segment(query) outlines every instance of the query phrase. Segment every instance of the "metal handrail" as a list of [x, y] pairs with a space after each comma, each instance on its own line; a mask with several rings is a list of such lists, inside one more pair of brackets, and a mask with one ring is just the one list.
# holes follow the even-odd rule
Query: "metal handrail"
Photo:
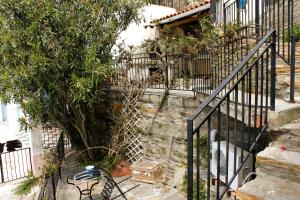
[[[215, 89], [211, 95], [206, 98], [204, 102], [196, 109], [188, 119], [188, 121], [191, 121], [198, 117], [200, 113], [204, 110], [205, 107], [209, 106], [209, 105], [218, 95], [230, 82], [244, 67], [249, 61], [266, 42], [275, 32], [275, 31], [273, 28], [272, 30], [268, 32], [268, 34], [263, 37], [263, 38], [255, 47], [245, 58], [231, 73], [225, 80], [223, 80], [221, 84]], [[203, 123], [204, 119], [202, 122]]]
[[[208, 148], [207, 157], [209, 158], [212, 153], [211, 140], [210, 134], [212, 126], [212, 119], [215, 113], [217, 114], [216, 124], [218, 131], [218, 136], [217, 141], [218, 147], [217, 170], [216, 174], [217, 186], [216, 199], [221, 199], [234, 181], [241, 169], [255, 149], [257, 143], [267, 128], [268, 122], [268, 105], [269, 87], [271, 92], [271, 109], [275, 104], [275, 81], [276, 47], [275, 30], [273, 29], [266, 34], [258, 43], [255, 47], [230, 74], [197, 109], [187, 121], [188, 169], [188, 199], [191, 200], [193, 198], [194, 172], [193, 168], [194, 162], [194, 139], [197, 143], [197, 161], [196, 166], [197, 178], [195, 179], [197, 182], [197, 198], [199, 199], [200, 192], [199, 188], [200, 182], [200, 150], [199, 143], [200, 133], [207, 122], [208, 144]], [[222, 166], [226, 168], [225, 185], [225, 189], [220, 192], [220, 185], [219, 181], [221, 180], [220, 169], [221, 165], [220, 160], [220, 145], [222, 139], [225, 140], [226, 150], [226, 166]], [[239, 85], [242, 89], [242, 104], [239, 106], [242, 108], [241, 121], [243, 131], [241, 136], [237, 136], [238, 116], [237, 117], [238, 109]], [[234, 149], [233, 174], [229, 176], [229, 148], [230, 140], [234, 143]], [[221, 106], [227, 103], [225, 115], [227, 119], [227, 130], [221, 131]], [[233, 102], [234, 110], [232, 111], [234, 115], [232, 118], [234, 126], [233, 134], [231, 140], [230, 137], [229, 125], [230, 123], [230, 105], [233, 94]], [[207, 195], [209, 200], [210, 190], [211, 167], [209, 159], [208, 163], [207, 182]], [[252, 78], [255, 78], [255, 87], [254, 96], [255, 104], [252, 108], [251, 99]], [[238, 146], [237, 142], [238, 138], [241, 139], [241, 162], [236, 160]], [[269, 65], [271, 62], [271, 72], [270, 85], [268, 80], [269, 72]], [[250, 104], [246, 106], [249, 113], [245, 114], [245, 98]], [[250, 91], [245, 95], [245, 81]], [[205, 114], [202, 120], [196, 119], [201, 113]], [[244, 143], [245, 134], [248, 136], [248, 144]], [[211, 108], [210, 103], [215, 100], [218, 100]], [[251, 110], [254, 109], [254, 119], [252, 119]], [[245, 126], [245, 116], [249, 117], [248, 118]], [[258, 91], [259, 84], [263, 89]], [[251, 134], [255, 134], [255, 139], [252, 138]], [[253, 133], [251, 132], [252, 126], [255, 130]], [[225, 134], [226, 136], [222, 138], [221, 134]], [[271, 55], [269, 56], [270, 50], [271, 48]], [[253, 72], [256, 74], [252, 77]], [[209, 107], [209, 111], [205, 110]], [[269, 62], [269, 57], [272, 60]], [[272, 41], [269, 41], [271, 37]], [[265, 100], [263, 97], [265, 94]], [[246, 134], [245, 129], [247, 130]]]

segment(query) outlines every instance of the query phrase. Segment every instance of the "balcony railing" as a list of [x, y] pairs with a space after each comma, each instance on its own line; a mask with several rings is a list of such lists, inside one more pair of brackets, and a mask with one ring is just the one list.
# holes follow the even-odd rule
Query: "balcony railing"
[[109, 81], [106, 83], [108, 87], [126, 87], [132, 84], [137, 84], [143, 87], [154, 89], [168, 89], [175, 90], [196, 91], [208, 94], [210, 93], [212, 85], [209, 66], [210, 66], [210, 55], [208, 51], [204, 50], [194, 55], [188, 54], [170, 54], [162, 56], [158, 55], [136, 54], [129, 58], [115, 58], [114, 72]]
[[177, 10], [181, 10], [185, 8], [186, 6], [190, 6], [198, 4], [201, 1], [197, 0], [151, 0], [151, 3], [157, 5], [168, 7], [175, 8]]

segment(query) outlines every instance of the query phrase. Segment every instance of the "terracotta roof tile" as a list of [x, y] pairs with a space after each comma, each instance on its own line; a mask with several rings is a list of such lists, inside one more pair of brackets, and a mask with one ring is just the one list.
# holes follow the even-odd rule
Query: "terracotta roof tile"
[[201, 1], [192, 3], [189, 5], [184, 7], [183, 9], [179, 10], [175, 13], [162, 17], [158, 19], [156, 19], [150, 22], [152, 23], [156, 23], [162, 20], [170, 18], [181, 14], [192, 10], [200, 7], [210, 3], [212, 1], [210, 0], [203, 0]]

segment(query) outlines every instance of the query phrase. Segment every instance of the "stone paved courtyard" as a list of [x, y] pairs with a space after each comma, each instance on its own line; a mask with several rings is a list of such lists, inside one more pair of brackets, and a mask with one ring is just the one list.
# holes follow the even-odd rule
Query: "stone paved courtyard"
[[[184, 195], [180, 193], [177, 189], [173, 188], [169, 188], [164, 185], [160, 183], [156, 185], [137, 182], [132, 181], [131, 179], [120, 184], [121, 190], [125, 191], [135, 185], [140, 184], [137, 188], [127, 193], [126, 196], [128, 200], [183, 200], [185, 199]], [[60, 200], [74, 200], [79, 199], [79, 193], [75, 186], [67, 184], [66, 179], [68, 177], [73, 177], [77, 173], [82, 171], [85, 169], [82, 167], [78, 167], [78, 164], [76, 162], [76, 156], [74, 152], [69, 154], [66, 158], [66, 160], [63, 164], [62, 169], [62, 179], [58, 182], [57, 199]], [[98, 200], [102, 197], [100, 196], [103, 186], [104, 185], [100, 183], [94, 187], [93, 196], [94, 200]], [[82, 200], [88, 200], [88, 196], [83, 196]], [[126, 177], [116, 178], [115, 181], [121, 180]], [[123, 200], [123, 196], [116, 199], [119, 200]], [[117, 193], [114, 191], [112, 195], [113, 196]]]
[[24, 180], [26, 179], [24, 178], [25, 179], [21, 179], [10, 182], [5, 183], [1, 184], [0, 185], [0, 200], [6, 200], [4, 199], [11, 200], [31, 200], [36, 199], [37, 195], [38, 195], [40, 190], [38, 186], [34, 187], [30, 193], [31, 194], [29, 194], [25, 196], [16, 196], [14, 193], [15, 188], [18, 184]]

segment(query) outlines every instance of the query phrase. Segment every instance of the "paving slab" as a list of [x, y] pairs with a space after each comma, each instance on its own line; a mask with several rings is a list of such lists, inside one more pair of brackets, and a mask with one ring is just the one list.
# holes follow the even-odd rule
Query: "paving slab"
[[[130, 179], [124, 182], [119, 185], [122, 191], [126, 191], [134, 186], [139, 185], [138, 187], [126, 193], [127, 200], [186, 200], [185, 196], [175, 188], [169, 188], [161, 183], [155, 185], [134, 181]], [[79, 167], [76, 161], [76, 156], [78, 155], [74, 152], [68, 156], [63, 164], [62, 169], [62, 178], [63, 179], [59, 180], [57, 191], [57, 200], [74, 200], [79, 199], [79, 193], [75, 186], [67, 184], [66, 178], [71, 177], [75, 174], [84, 170], [84, 167]], [[96, 185], [93, 191], [93, 200], [101, 200], [101, 192], [103, 188], [103, 184], [101, 183]], [[118, 178], [114, 178], [116, 182], [122, 180], [127, 177], [120, 177]], [[116, 196], [119, 192], [115, 189], [112, 194], [112, 197]], [[83, 196], [82, 200], [88, 200], [88, 196]], [[124, 200], [123, 196], [115, 199], [118, 200]]]
[[0, 199], [3, 200], [36, 200], [39, 193], [40, 189], [38, 186], [34, 187], [31, 192], [27, 195], [22, 196], [18, 196], [14, 194], [14, 191], [17, 185], [21, 183], [21, 182], [25, 180], [25, 178], [23, 179], [21, 179], [14, 181], [0, 184]]

